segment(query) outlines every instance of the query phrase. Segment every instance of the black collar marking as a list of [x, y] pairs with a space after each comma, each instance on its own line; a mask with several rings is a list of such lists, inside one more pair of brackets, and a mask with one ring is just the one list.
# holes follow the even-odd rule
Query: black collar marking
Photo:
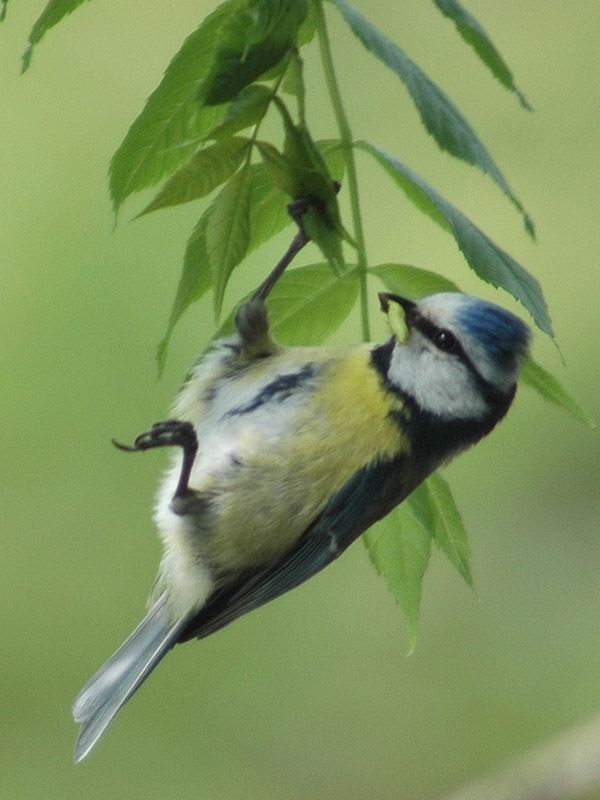
[[388, 373], [396, 340], [393, 336], [389, 341], [374, 348], [371, 352], [372, 363], [381, 376], [386, 388], [402, 400], [406, 407], [406, 411], [393, 412], [393, 416], [406, 433], [413, 448], [413, 457], [418, 460], [442, 462], [455, 453], [475, 443], [488, 434], [505, 415], [513, 400], [516, 390], [515, 384], [506, 394], [492, 387], [474, 370], [473, 374], [486, 400], [489, 411], [483, 418], [448, 419], [423, 409], [417, 403], [414, 397], [391, 382]]

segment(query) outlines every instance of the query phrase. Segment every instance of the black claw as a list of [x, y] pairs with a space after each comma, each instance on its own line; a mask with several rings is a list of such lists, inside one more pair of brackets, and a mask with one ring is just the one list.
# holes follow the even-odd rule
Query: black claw
[[139, 449], [135, 445], [131, 446], [123, 444], [119, 442], [113, 438], [111, 442], [115, 447], [123, 451], [128, 452], [135, 452]]
[[178, 420], [167, 420], [152, 425], [151, 429], [140, 434], [135, 440], [133, 445], [126, 445], [112, 439], [112, 443], [118, 448], [127, 452], [136, 452], [164, 446], [180, 446], [185, 450], [197, 448], [197, 443], [195, 431], [191, 423]]
[[118, 448], [126, 452], [139, 452], [154, 448], [168, 446], [180, 446], [183, 451], [183, 460], [180, 478], [173, 499], [194, 494], [188, 484], [198, 447], [198, 443], [194, 427], [190, 422], [172, 419], [156, 423], [148, 430], [139, 435], [132, 446], [122, 444], [112, 439], [112, 443]]

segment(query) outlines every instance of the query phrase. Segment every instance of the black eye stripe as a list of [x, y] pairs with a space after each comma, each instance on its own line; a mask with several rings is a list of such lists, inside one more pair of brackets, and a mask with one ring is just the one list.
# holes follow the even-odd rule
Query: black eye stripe
[[[472, 369], [472, 364], [466, 355], [455, 335], [450, 331], [438, 327], [425, 318], [419, 317], [413, 320], [413, 325], [437, 347], [441, 350], [455, 355]], [[444, 346], [443, 340], [445, 335], [449, 346]]]
[[483, 396], [489, 404], [496, 402], [498, 398], [503, 394], [484, 378], [483, 378], [461, 346], [460, 341], [450, 332], [438, 327], [426, 319], [418, 315], [414, 315], [410, 322], [412, 327], [418, 330], [437, 347], [444, 352], [436, 341], [436, 337], [445, 332], [450, 333], [456, 344], [449, 354], [459, 359], [471, 373], [476, 381]]

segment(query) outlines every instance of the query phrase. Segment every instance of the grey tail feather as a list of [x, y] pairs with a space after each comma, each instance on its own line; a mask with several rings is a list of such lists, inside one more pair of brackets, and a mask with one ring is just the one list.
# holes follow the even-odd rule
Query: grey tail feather
[[142, 684], [178, 639], [189, 620], [185, 618], [170, 624], [164, 621], [163, 612], [166, 601], [166, 592], [154, 604], [147, 615], [128, 638], [107, 662], [103, 665], [78, 694], [73, 706], [73, 716], [76, 721], [82, 723], [75, 747], [74, 758], [77, 763], [87, 756], [122, 707]]

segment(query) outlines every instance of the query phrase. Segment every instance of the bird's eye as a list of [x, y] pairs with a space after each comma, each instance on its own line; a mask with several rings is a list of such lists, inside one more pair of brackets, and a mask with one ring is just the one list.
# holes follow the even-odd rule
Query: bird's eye
[[433, 341], [437, 348], [444, 352], [449, 353], [455, 352], [458, 347], [458, 342], [453, 333], [445, 329], [443, 329], [436, 332], [433, 338]]

